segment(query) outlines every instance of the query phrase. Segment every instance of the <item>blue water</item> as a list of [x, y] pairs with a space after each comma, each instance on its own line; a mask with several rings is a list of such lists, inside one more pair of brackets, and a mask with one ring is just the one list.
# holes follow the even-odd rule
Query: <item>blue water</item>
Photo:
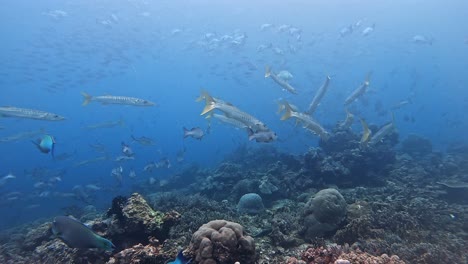
[[[369, 71], [373, 72], [369, 93], [365, 97], [367, 104], [356, 102], [352, 108], [370, 123], [381, 125], [391, 120], [391, 113], [378, 114], [375, 105], [380, 104], [385, 111], [411, 95], [413, 103], [395, 111], [396, 125], [401, 138], [413, 133], [429, 138], [438, 150], [443, 151], [449, 145], [467, 142], [468, 79], [468, 32], [466, 26], [468, 14], [468, 1], [337, 1], [193, 1], [47, 1], [5, 0], [0, 9], [0, 84], [1, 90], [0, 105], [38, 109], [66, 116], [66, 121], [54, 122], [9, 118], [0, 118], [0, 137], [43, 128], [57, 139], [56, 154], [77, 152], [71, 160], [59, 161], [39, 152], [28, 139], [10, 143], [0, 143], [1, 177], [10, 172], [18, 177], [1, 187], [0, 228], [42, 217], [49, 217], [59, 213], [62, 207], [84, 204], [71, 198], [37, 197], [41, 191], [70, 192], [75, 185], [95, 184], [102, 187], [116, 185], [110, 171], [119, 165], [112, 160], [120, 154], [122, 140], [131, 145], [136, 154], [136, 159], [123, 164], [124, 172], [123, 186], [113, 191], [101, 191], [93, 205], [104, 210], [115, 195], [129, 195], [135, 182], [146, 183], [150, 177], [163, 179], [193, 164], [212, 168], [241, 144], [258, 148], [259, 143], [249, 142], [245, 132], [214, 122], [210, 133], [201, 140], [183, 139], [182, 126], [207, 128], [207, 122], [200, 114], [204, 104], [195, 102], [202, 88], [260, 119], [279, 135], [279, 140], [271, 144], [281, 151], [299, 154], [316, 145], [319, 138], [295, 126], [293, 121], [281, 121], [277, 112], [277, 102], [281, 97], [305, 110], [326, 75], [332, 75], [331, 87], [315, 113], [315, 119], [329, 129], [344, 118], [343, 100], [362, 82]], [[81, 90], [93, 95], [122, 95], [142, 98], [156, 102], [159, 106], [146, 108], [92, 103], [85, 107], [81, 106]], [[46, 190], [37, 190], [32, 186], [37, 182], [25, 172], [39, 167], [67, 171], [61, 182]], [[299, 91], [298, 96], [287, 93], [271, 80], [263, 78], [265, 65], [271, 65], [274, 70], [288, 70], [295, 76], [290, 83]], [[226, 35], [246, 35], [245, 42], [237, 48], [230, 45], [207, 46], [208, 33], [215, 34], [216, 38]], [[105, 144], [110, 160], [79, 167], [72, 166], [77, 162], [102, 156], [87, 145], [96, 143]], [[146, 164], [168, 156], [173, 166], [168, 169], [160, 169], [150, 174], [141, 172]], [[126, 126], [91, 130], [82, 129], [87, 125], [117, 120], [122, 117]], [[141, 146], [131, 141], [130, 135], [150, 137], [157, 142], [153, 147]], [[362, 25], [349, 35], [340, 38], [340, 29], [362, 20]], [[301, 29], [300, 37], [276, 30], [283, 24]], [[257, 46], [270, 44], [285, 51], [282, 56], [269, 49], [258, 53]], [[432, 44], [418, 44], [411, 41], [416, 34], [431, 38]], [[187, 150], [183, 164], [175, 161], [176, 153], [185, 146]], [[5, 201], [5, 193], [21, 192], [19, 201]], [[367, 36], [362, 36], [361, 31], [374, 24], [376, 29]], [[126, 176], [132, 167], [139, 176], [133, 181]], [[261, 31], [260, 26], [265, 23], [274, 24], [271, 29]], [[357, 121], [352, 129], [360, 134], [361, 126]], [[405, 122], [405, 117], [413, 118], [415, 122]]]

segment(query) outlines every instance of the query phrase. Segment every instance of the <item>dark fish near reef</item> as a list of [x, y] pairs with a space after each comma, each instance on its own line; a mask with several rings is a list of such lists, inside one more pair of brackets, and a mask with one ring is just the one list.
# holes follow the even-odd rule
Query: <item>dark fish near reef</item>
[[182, 249], [178, 254], [175, 260], [167, 263], [170, 264], [190, 264], [192, 261], [192, 259], [189, 259], [184, 256], [182, 252]]
[[35, 141], [30, 141], [34, 144], [35, 144], [42, 153], [48, 154], [50, 152], [54, 157], [54, 152], [55, 140], [52, 136], [48, 135], [46, 135], [41, 138], [42, 139], [38, 139]]
[[188, 129], [184, 127], [183, 129], [184, 133], [184, 138], [191, 137], [200, 140], [202, 139], [205, 133], [204, 132], [201, 128], [197, 127], [193, 128], [189, 130]]
[[110, 241], [96, 234], [89, 228], [82, 223], [77, 220], [67, 216], [57, 216], [52, 224], [52, 232], [64, 241], [69, 247], [74, 248], [98, 248], [106, 250], [111, 251], [115, 248], [114, 244]]

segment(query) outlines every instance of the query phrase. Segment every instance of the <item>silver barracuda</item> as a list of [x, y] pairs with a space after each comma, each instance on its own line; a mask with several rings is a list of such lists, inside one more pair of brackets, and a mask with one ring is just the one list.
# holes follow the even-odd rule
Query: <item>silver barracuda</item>
[[329, 76], [327, 76], [325, 81], [323, 85], [319, 88], [314, 97], [312, 101], [309, 106], [308, 110], [306, 112], [307, 114], [312, 115], [315, 111], [328, 89], [329, 83], [331, 79], [331, 77]]
[[142, 106], [153, 106], [156, 104], [152, 102], [144, 99], [142, 99], [133, 97], [121, 96], [108, 95], [100, 96], [92, 96], [84, 92], [81, 92], [82, 96], [84, 97], [82, 105], [85, 106], [89, 104], [91, 102], [98, 102], [102, 104], [116, 104], [121, 105]]
[[271, 77], [270, 78], [284, 89], [293, 94], [297, 94], [297, 90], [293, 87], [286, 81], [282, 79], [272, 72], [270, 67], [268, 66], [266, 66], [265, 78]]
[[65, 117], [61, 116], [57, 114], [33, 109], [21, 108], [10, 106], [6, 106], [4, 107], [0, 107], [0, 116], [7, 117], [23, 118], [30, 119], [42, 120], [51, 121], [58, 121], [65, 120]]

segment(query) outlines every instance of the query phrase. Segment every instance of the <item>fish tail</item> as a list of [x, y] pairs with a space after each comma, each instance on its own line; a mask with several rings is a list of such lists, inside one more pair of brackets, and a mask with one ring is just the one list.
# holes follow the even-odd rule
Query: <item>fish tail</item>
[[286, 120], [292, 117], [293, 110], [292, 109], [290, 105], [288, 104], [290, 103], [284, 102], [285, 112], [285, 113], [281, 118], [282, 121]]
[[270, 66], [267, 65], [265, 68], [265, 78], [266, 78], [270, 77], [271, 73], [271, 69]]
[[205, 107], [200, 115], [203, 115], [210, 112], [215, 109], [215, 102], [213, 98], [208, 93], [204, 94], [206, 102]]
[[83, 101], [82, 105], [84, 106], [88, 105], [92, 98], [93, 97], [85, 92], [81, 92], [81, 93], [84, 98], [83, 97]]
[[366, 74], [365, 85], [367, 85], [367, 87], [370, 83], [370, 79], [372, 75], [372, 71], [369, 71], [367, 75]]
[[189, 132], [191, 132], [185, 127], [183, 127], [184, 137], [185, 138], [187, 138], [189, 136]]
[[202, 100], [206, 99], [206, 96], [209, 95], [208, 92], [203, 89], [202, 89], [199, 97], [197, 97], [195, 101], [198, 102], [202, 101]]

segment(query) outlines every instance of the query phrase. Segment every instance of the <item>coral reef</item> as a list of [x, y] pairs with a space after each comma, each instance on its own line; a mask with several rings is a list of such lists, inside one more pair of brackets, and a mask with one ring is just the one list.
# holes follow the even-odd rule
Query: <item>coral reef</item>
[[346, 215], [347, 205], [345, 200], [341, 194], [335, 189], [330, 188], [322, 190], [317, 193], [309, 200], [305, 206], [302, 219], [303, 227], [302, 234], [307, 240], [311, 240], [318, 236], [322, 236], [327, 232], [335, 230], [344, 219]]
[[243, 227], [236, 223], [223, 220], [215, 220], [203, 225], [193, 234], [188, 251], [194, 256], [196, 261], [201, 264], [212, 264], [221, 263], [225, 264], [237, 262], [248, 264], [253, 264], [256, 260], [255, 244], [253, 238], [246, 235]]
[[263, 202], [261, 196], [255, 193], [250, 193], [243, 195], [240, 199], [237, 206], [237, 211], [241, 214], [245, 214], [243, 213], [250, 214], [258, 214], [262, 212], [263, 212], [264, 208]]

